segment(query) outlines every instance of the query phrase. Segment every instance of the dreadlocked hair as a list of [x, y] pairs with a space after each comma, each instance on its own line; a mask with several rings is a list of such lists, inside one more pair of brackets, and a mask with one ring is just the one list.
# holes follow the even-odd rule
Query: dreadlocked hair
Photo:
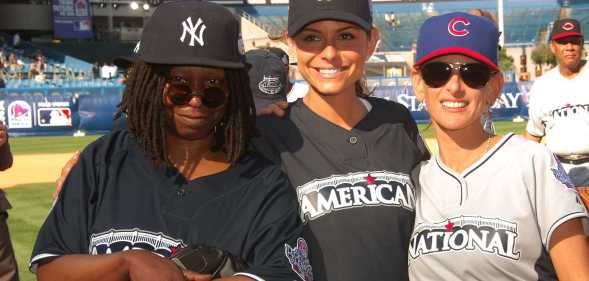
[[216, 126], [215, 135], [215, 141], [212, 148], [213, 152], [223, 148], [228, 155], [228, 159], [232, 164], [239, 160], [247, 150], [254, 132], [255, 124], [255, 113], [253, 97], [249, 84], [249, 78], [246, 69], [225, 69], [225, 77], [228, 82], [229, 93], [224, 116], [221, 122]]
[[126, 86], [124, 90], [122, 100], [118, 108], [115, 118], [119, 118], [124, 114], [127, 118], [126, 126], [133, 134], [138, 144], [151, 159], [156, 167], [163, 167], [164, 164], [170, 164], [167, 158], [167, 149], [165, 142], [166, 120], [162, 94], [165, 86], [165, 76], [162, 75], [163, 69], [155, 65], [151, 65], [139, 60], [134, 66], [129, 78], [126, 82]]
[[[169, 72], [171, 66], [163, 65], [149, 64], [139, 60], [134, 66], [126, 85], [121, 102], [116, 113], [115, 118], [127, 115], [127, 128], [131, 131], [140, 147], [151, 159], [156, 167], [161, 168], [172, 166], [168, 158], [166, 135], [169, 122], [163, 102], [163, 93], [166, 82], [165, 78]], [[250, 132], [255, 125], [255, 116], [253, 106], [253, 100], [249, 85], [247, 74], [244, 70], [225, 70], [225, 76], [229, 86], [229, 93], [225, 113], [220, 123], [215, 126], [214, 135], [214, 142], [210, 150], [215, 151], [223, 149], [227, 152], [228, 160], [234, 163], [244, 154], [249, 144]]]

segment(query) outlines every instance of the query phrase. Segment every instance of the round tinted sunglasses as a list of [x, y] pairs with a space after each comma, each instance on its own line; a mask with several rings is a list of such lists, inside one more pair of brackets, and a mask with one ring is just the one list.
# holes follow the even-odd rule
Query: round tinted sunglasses
[[225, 104], [227, 97], [224, 89], [218, 86], [212, 85], [207, 86], [199, 92], [193, 92], [187, 82], [182, 79], [174, 78], [168, 82], [168, 92], [167, 94], [174, 105], [180, 106], [188, 104], [193, 97], [200, 97], [202, 105], [210, 109], [215, 109]]
[[432, 62], [424, 64], [420, 68], [421, 74], [426, 84], [431, 87], [438, 88], [446, 84], [451, 77], [453, 73], [457, 72], [464, 83], [471, 88], [478, 89], [483, 88], [488, 82], [493, 74], [497, 73], [497, 71], [493, 70], [485, 64], [481, 63], [469, 63], [465, 64], [438, 62]]

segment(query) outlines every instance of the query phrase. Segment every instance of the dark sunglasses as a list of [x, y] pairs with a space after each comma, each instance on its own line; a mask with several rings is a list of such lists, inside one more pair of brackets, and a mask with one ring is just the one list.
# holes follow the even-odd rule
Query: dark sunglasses
[[175, 105], [180, 106], [188, 104], [193, 97], [198, 97], [201, 99], [201, 103], [206, 107], [210, 109], [215, 109], [225, 104], [227, 98], [224, 89], [218, 86], [207, 85], [206, 87], [199, 92], [193, 92], [187, 82], [180, 78], [173, 78], [168, 83], [168, 95], [171, 101]]
[[562, 45], [568, 45], [569, 43], [575, 45], [582, 45], [583, 43], [583, 38], [579, 37], [564, 37], [566, 38], [562, 38], [554, 40], [557, 44]]
[[481, 63], [471, 63], [463, 64], [439, 62], [432, 62], [424, 64], [420, 68], [421, 74], [426, 84], [431, 87], [438, 88], [446, 84], [449, 80], [454, 72], [457, 72], [464, 83], [471, 88], [478, 89], [483, 88], [488, 82], [493, 74], [497, 73], [497, 71], [493, 70], [485, 64]]

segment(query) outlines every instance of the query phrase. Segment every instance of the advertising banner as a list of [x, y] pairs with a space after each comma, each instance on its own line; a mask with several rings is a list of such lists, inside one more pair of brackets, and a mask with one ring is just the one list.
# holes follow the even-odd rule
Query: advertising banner
[[90, 9], [90, 4], [89, 0], [53, 0], [54, 37], [59, 38], [67, 38], [84, 39], [93, 37], [91, 16]]

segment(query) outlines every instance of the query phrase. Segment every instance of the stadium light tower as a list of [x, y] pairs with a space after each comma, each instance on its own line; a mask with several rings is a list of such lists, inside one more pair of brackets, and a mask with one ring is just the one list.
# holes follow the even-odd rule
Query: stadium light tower
[[505, 34], [504, 25], [503, 0], [498, 0], [498, 26], [500, 33], [499, 44], [502, 48], [504, 46], [505, 42]]

